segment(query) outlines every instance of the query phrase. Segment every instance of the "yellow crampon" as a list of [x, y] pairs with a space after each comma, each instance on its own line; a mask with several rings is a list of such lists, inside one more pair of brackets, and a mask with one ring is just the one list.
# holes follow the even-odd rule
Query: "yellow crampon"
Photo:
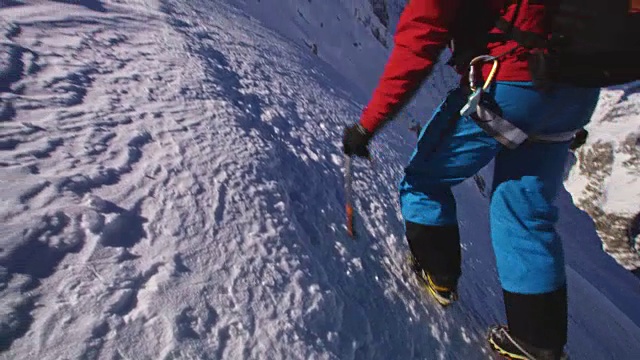
[[452, 292], [451, 289], [439, 286], [435, 284], [429, 275], [427, 273], [427, 281], [424, 285], [427, 289], [431, 295], [440, 305], [445, 307], [451, 305], [457, 298], [454, 292], [451, 297], [441, 296], [440, 292]]
[[528, 360], [530, 359], [526, 357], [521, 355], [511, 353], [505, 350], [500, 347], [490, 338], [488, 341], [494, 351], [496, 351], [499, 355], [511, 360]]
[[[448, 288], [440, 286], [434, 283], [430, 275], [418, 268], [415, 258], [410, 254], [408, 257], [408, 261], [410, 265], [412, 270], [419, 279], [423, 288], [425, 289], [432, 298], [442, 306], [445, 307], [452, 304], [457, 298], [455, 292]], [[440, 292], [449, 292], [453, 294], [450, 297], [446, 297], [440, 294]]]

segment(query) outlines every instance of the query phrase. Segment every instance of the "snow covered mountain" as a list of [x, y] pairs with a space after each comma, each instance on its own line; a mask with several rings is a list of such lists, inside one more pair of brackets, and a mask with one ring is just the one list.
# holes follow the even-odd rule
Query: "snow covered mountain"
[[[354, 241], [345, 236], [340, 135], [344, 125], [356, 120], [389, 52], [383, 40], [388, 38], [403, 2], [328, 0], [191, 0], [13, 0], [0, 2], [0, 359], [486, 359], [485, 326], [504, 319], [487, 226], [486, 200], [471, 181], [456, 188], [464, 247], [464, 264], [460, 302], [446, 312], [428, 301], [403, 265], [407, 250], [396, 199], [396, 184], [416, 137], [402, 120], [389, 127], [374, 144], [375, 166], [356, 161], [354, 178], [359, 238]], [[635, 359], [640, 351], [640, 281], [605, 254], [589, 218], [562, 193], [560, 230], [565, 235], [571, 306], [569, 351], [574, 359]], [[442, 66], [415, 101], [415, 113], [424, 116], [456, 79]], [[390, 22], [386, 26], [380, 3], [385, 3]], [[490, 183], [490, 168], [482, 171]]]
[[582, 209], [592, 217], [599, 235], [603, 242], [604, 249], [626, 268], [632, 270], [640, 268], [640, 82], [603, 90], [597, 110], [588, 128], [590, 135], [586, 144], [577, 150], [572, 165], [566, 184], [577, 206]]
[[265, 25], [271, 27], [290, 40], [299, 45], [308, 47], [311, 52], [326, 62], [335, 66], [341, 74], [358, 86], [364, 85], [364, 90], [371, 89], [377, 79], [371, 79], [370, 74], [378, 70], [384, 63], [391, 39], [391, 19], [398, 18], [389, 14], [388, 0], [350, 0], [304, 1], [293, 0], [273, 1], [237, 0], [236, 4], [245, 11], [260, 20]]
[[[307, 48], [314, 54], [337, 71], [355, 86], [351, 94], [362, 102], [359, 106], [363, 105], [378, 81], [378, 75], [385, 63], [393, 42], [394, 28], [407, 0], [333, 0], [311, 1], [289, 0], [276, 1], [270, 0], [233, 0], [239, 7], [261, 21], [263, 25], [273, 29], [296, 44]], [[436, 68], [434, 76], [426, 82], [416, 97], [398, 117], [406, 126], [417, 122], [439, 103], [444, 93], [453, 87], [458, 81], [456, 75], [449, 67], [441, 66]]]

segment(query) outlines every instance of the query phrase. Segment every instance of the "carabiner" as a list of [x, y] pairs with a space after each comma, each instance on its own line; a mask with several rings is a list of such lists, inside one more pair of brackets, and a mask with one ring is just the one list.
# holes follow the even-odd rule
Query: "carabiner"
[[475, 92], [478, 88], [476, 81], [476, 74], [475, 67], [481, 63], [488, 62], [493, 62], [492, 68], [487, 78], [484, 82], [482, 86], [482, 90], [487, 90], [493, 81], [498, 69], [499, 63], [497, 58], [493, 56], [487, 55], [482, 55], [473, 59], [470, 63], [469, 77], [469, 81], [472, 92]]

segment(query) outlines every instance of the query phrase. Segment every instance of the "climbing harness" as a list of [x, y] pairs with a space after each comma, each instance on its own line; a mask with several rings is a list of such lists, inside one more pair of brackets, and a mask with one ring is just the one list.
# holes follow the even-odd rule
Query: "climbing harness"
[[[469, 116], [486, 132], [507, 148], [514, 149], [526, 141], [531, 142], [559, 143], [572, 141], [577, 133], [578, 129], [565, 132], [549, 134], [528, 134], [506, 119], [505, 119], [482, 104], [482, 94], [490, 87], [494, 80], [499, 66], [499, 58], [516, 49], [513, 49], [506, 53], [496, 56], [484, 55], [476, 57], [470, 62], [469, 75], [469, 81], [471, 93], [467, 102], [460, 111], [460, 116]], [[486, 80], [479, 86], [478, 82], [481, 71], [477, 70], [479, 66], [488, 62], [493, 62], [492, 68]]]

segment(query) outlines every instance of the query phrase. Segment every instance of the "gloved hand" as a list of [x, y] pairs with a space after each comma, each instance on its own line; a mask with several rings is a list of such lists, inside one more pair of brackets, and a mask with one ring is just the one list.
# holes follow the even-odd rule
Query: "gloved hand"
[[366, 130], [361, 124], [355, 124], [345, 128], [343, 139], [343, 149], [345, 154], [350, 156], [354, 155], [369, 159], [370, 157], [370, 153], [368, 147], [370, 141], [374, 134]]

